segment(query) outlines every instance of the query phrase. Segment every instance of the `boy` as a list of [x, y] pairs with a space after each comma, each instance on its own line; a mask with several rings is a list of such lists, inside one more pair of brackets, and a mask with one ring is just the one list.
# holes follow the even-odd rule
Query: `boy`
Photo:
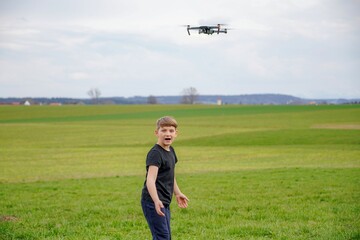
[[179, 207], [185, 209], [188, 205], [188, 199], [180, 190], [176, 182], [174, 170], [177, 159], [174, 149], [171, 145], [177, 136], [177, 123], [175, 119], [171, 117], [166, 116], [157, 120], [155, 134], [157, 137], [157, 142], [147, 154], [146, 163], [146, 178], [142, 192], [141, 202], [144, 215], [147, 221], [153, 237], [153, 240], [167, 240], [171, 239], [170, 219], [170, 209], [169, 207], [174, 193]]

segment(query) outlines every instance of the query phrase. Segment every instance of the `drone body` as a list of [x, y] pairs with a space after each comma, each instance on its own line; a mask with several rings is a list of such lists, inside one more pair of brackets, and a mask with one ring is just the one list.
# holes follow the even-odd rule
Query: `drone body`
[[216, 25], [204, 26], [192, 27], [189, 25], [187, 25], [187, 31], [189, 36], [190, 34], [190, 30], [198, 30], [199, 35], [200, 34], [204, 34], [211, 35], [215, 33], [219, 34], [220, 33], [224, 33], [226, 34], [228, 29], [224, 28], [221, 28], [222, 24], [218, 24]]

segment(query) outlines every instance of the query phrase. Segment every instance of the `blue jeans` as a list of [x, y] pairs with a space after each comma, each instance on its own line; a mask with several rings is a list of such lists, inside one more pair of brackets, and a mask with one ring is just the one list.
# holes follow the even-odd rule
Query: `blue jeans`
[[153, 240], [171, 240], [170, 218], [170, 208], [169, 206], [165, 206], [165, 208], [161, 209], [163, 213], [164, 211], [165, 217], [158, 215], [155, 209], [155, 206], [153, 202], [141, 201], [141, 203], [144, 215], [147, 221], [153, 237]]

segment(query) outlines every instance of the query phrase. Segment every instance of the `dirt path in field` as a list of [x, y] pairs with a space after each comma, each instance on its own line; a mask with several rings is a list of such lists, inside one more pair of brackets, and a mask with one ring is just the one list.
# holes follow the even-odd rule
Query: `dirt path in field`
[[19, 219], [17, 217], [13, 216], [0, 216], [0, 222], [9, 222], [16, 221]]

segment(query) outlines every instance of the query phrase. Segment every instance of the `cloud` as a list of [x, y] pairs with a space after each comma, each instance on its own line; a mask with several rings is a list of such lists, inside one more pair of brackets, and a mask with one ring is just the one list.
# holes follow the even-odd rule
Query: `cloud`
[[70, 79], [75, 80], [85, 80], [90, 78], [88, 77], [90, 77], [88, 73], [82, 72], [72, 72], [74, 73], [70, 73]]

